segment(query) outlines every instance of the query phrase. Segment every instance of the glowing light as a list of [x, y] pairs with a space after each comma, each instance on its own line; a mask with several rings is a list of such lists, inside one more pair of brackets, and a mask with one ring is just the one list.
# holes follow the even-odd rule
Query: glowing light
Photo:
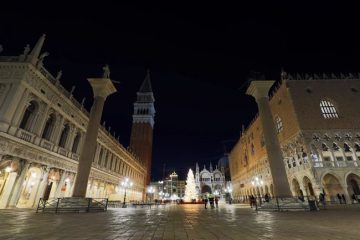
[[5, 172], [10, 173], [13, 169], [10, 167], [6, 167], [5, 170]]
[[37, 174], [36, 176], [36, 173], [32, 173], [31, 176], [32, 178], [36, 178]]
[[69, 183], [70, 181], [69, 177], [68, 179], [67, 177], [65, 180], [66, 183]]

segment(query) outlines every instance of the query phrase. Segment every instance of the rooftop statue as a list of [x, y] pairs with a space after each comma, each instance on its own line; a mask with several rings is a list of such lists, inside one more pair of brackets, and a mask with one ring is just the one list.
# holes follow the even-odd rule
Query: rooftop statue
[[24, 48], [23, 56], [24, 55], [26, 57], [30, 51], [30, 47], [28, 43]]
[[103, 70], [103, 78], [105, 78], [109, 79], [110, 77], [110, 70], [108, 65], [107, 64], [102, 68]]

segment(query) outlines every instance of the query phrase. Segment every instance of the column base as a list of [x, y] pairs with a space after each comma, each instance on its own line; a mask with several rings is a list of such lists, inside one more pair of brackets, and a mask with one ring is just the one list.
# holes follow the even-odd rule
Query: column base
[[58, 198], [46, 200], [40, 199], [40, 202], [37, 208], [37, 212], [47, 212], [45, 213], [52, 212], [54, 213], [71, 212], [83, 213], [88, 212], [103, 212], [107, 211], [107, 207], [108, 199], [106, 198], [101, 198], [92, 199], [94, 198], [71, 197], [67, 197], [65, 198]]
[[284, 198], [272, 198], [269, 202], [265, 202], [260, 205], [262, 206], [258, 206], [256, 210], [263, 211], [303, 211], [318, 210], [317, 206], [315, 205], [315, 201], [310, 200], [310, 202], [306, 201], [301, 201], [300, 199], [291, 197], [288, 197]]

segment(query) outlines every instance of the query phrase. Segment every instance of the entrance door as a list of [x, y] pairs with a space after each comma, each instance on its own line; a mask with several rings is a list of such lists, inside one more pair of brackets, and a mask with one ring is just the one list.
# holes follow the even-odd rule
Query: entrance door
[[52, 187], [53, 182], [51, 182], [48, 184], [43, 197], [44, 200], [48, 200], [49, 198], [49, 197]]
[[355, 179], [351, 179], [350, 181], [353, 191], [355, 195], [360, 195], [360, 189], [358, 184]]

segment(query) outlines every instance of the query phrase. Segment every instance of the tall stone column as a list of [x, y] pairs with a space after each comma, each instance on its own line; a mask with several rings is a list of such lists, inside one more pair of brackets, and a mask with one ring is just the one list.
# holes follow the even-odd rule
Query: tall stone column
[[273, 179], [274, 193], [275, 197], [288, 197], [292, 196], [287, 176], [279, 141], [278, 139], [274, 122], [269, 103], [268, 93], [271, 86], [273, 85], [274, 81], [263, 81], [255, 80], [257, 81], [252, 81], [246, 93], [254, 97], [258, 105], [260, 121], [262, 126], [265, 141], [265, 145], [268, 157], [270, 168], [271, 174]]
[[107, 96], [117, 91], [109, 77], [104, 74], [104, 78], [98, 78], [88, 79], [89, 82], [93, 90], [94, 97], [94, 101], [93, 105], [91, 109], [84, 145], [81, 152], [76, 177], [73, 194], [73, 197], [85, 197], [87, 188], [88, 180], [90, 174], [93, 158], [94, 158], [97, 144], [97, 140], [98, 132], [104, 104]]
[[17, 180], [9, 203], [9, 207], [15, 207], [20, 197], [20, 195], [23, 185], [27, 172], [31, 165], [29, 162], [25, 162], [27, 163], [24, 163], [22, 168], [19, 174], [20, 174]]

